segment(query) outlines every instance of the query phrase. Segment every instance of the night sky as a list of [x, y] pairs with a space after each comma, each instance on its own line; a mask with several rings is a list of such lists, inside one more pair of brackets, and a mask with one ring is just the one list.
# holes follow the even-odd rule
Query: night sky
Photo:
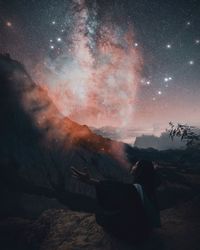
[[[129, 127], [138, 127], [160, 129], [166, 127], [169, 121], [186, 123], [200, 126], [200, 0], [167, 0], [163, 1], [153, 0], [98, 1], [40, 0], [9, 0], [0, 2], [0, 52], [9, 52], [12, 57], [23, 62], [35, 81], [45, 83], [50, 88], [50, 92], [58, 88], [62, 96], [58, 105], [63, 113], [80, 122], [100, 127], [108, 125], [117, 126], [117, 112], [123, 120], [128, 116], [132, 116], [132, 121], [122, 125]], [[100, 54], [99, 43], [111, 46], [109, 53], [117, 53], [120, 59], [129, 61], [128, 54], [135, 57], [137, 62], [130, 61], [127, 68], [134, 64], [134, 71], [137, 77], [130, 78], [125, 86], [124, 92], [119, 95], [120, 104], [116, 104], [117, 92], [113, 91], [113, 99], [108, 89], [109, 96], [105, 94], [110, 83], [106, 77], [107, 84], [101, 85], [98, 81], [93, 89], [88, 98], [96, 98], [93, 107], [83, 102], [89, 72], [93, 75], [94, 69], [104, 67], [104, 63], [111, 64], [114, 68], [111, 75], [120, 86], [126, 77], [121, 74], [130, 75], [126, 72], [124, 64], [122, 72], [111, 60]], [[56, 85], [57, 81], [48, 82], [52, 75], [49, 71], [59, 74], [59, 81], [64, 79], [67, 67], [71, 69], [77, 68], [73, 75], [68, 76], [67, 81], [72, 81], [71, 85]], [[87, 75], [79, 90], [75, 89], [76, 80], [80, 70], [80, 56], [87, 59], [82, 66], [80, 77], [85, 76], [85, 69], [87, 66]], [[77, 108], [66, 110], [64, 91], [67, 86], [73, 87], [73, 98], [66, 104]], [[80, 41], [85, 40], [90, 50], [86, 50], [83, 43], [84, 50], [82, 54], [71, 53]], [[89, 116], [90, 120], [79, 118], [80, 114], [74, 110], [80, 108], [75, 104], [81, 100], [82, 104], [84, 117]], [[128, 96], [130, 83], [132, 80], [137, 82], [137, 90], [133, 89], [134, 95]], [[97, 124], [94, 114], [97, 107], [103, 105], [99, 111], [106, 114], [99, 116]], [[131, 45], [125, 40], [126, 32], [131, 34]], [[122, 94], [132, 100], [121, 102]], [[98, 70], [97, 76], [102, 76], [102, 70]], [[127, 113], [128, 105], [131, 105], [131, 111]], [[118, 112], [117, 107], [124, 106], [125, 110], [120, 107]], [[111, 39], [111, 32], [115, 32]], [[122, 51], [127, 54], [122, 56]], [[106, 99], [112, 100], [111, 104]], [[115, 115], [109, 115], [109, 111]], [[101, 98], [95, 96], [100, 94]], [[105, 101], [102, 95], [106, 96]], [[110, 35], [105, 35], [106, 31]], [[79, 57], [75, 61], [74, 57]]]

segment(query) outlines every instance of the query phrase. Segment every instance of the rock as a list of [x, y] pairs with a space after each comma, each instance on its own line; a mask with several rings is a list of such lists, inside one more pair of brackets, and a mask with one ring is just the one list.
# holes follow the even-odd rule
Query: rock
[[46, 211], [35, 221], [19, 218], [8, 218], [0, 222], [0, 232], [1, 238], [0, 245], [1, 249], [20, 250], [104, 250], [179, 250], [198, 250], [200, 239], [199, 237], [200, 233], [200, 197], [196, 197], [190, 201], [169, 209], [164, 210], [161, 212], [162, 228], [154, 230], [147, 241], [143, 242], [136, 246], [127, 244], [126, 242], [121, 241], [106, 233], [96, 222], [93, 214], [76, 212], [65, 209], [51, 209]]
[[[40, 247], [40, 249], [56, 250], [69, 249], [71, 250], [76, 249], [110, 249], [109, 246], [110, 245], [108, 236], [105, 233], [101, 227], [96, 224], [94, 216], [90, 214], [73, 212], [64, 210], [48, 210], [42, 214], [40, 218], [34, 223], [31, 232], [31, 238], [30, 245], [33, 242], [38, 244]], [[43, 235], [43, 237], [40, 236]]]
[[165, 249], [175, 250], [179, 249], [184, 250], [198, 250], [200, 245], [200, 212], [199, 214], [200, 208], [200, 195], [188, 202], [181, 204], [174, 208], [167, 209], [161, 212], [162, 221], [163, 225], [162, 231], [163, 239], [165, 245]]
[[[16, 235], [14, 240], [9, 249], [32, 250], [32, 249], [37, 250], [83, 250], [133, 250], [146, 249], [147, 245], [153, 250], [160, 242], [157, 238], [153, 237], [146, 243], [141, 243], [140, 246], [134, 246], [115, 238], [107, 233], [96, 223], [95, 216], [91, 214], [70, 211], [62, 209], [52, 209], [46, 211], [34, 222], [28, 220], [17, 218], [8, 219], [0, 223], [0, 230], [6, 234], [9, 230], [9, 235]], [[4, 247], [8, 246], [9, 242], [8, 237], [6, 242], [4, 239]], [[4, 225], [6, 225], [7, 230], [5, 231]], [[2, 242], [0, 242], [0, 246], [2, 246]]]
[[[5, 220], [0, 223], [0, 231], [7, 235], [16, 235], [13, 246], [11, 244], [9, 249], [19, 249], [18, 246], [22, 249], [61, 250], [80, 250], [78, 249], [96, 250], [105, 249], [103, 250], [119, 249], [113, 246], [122, 244], [113, 239], [99, 226], [96, 223], [94, 215], [85, 213], [74, 212], [61, 209], [52, 209], [44, 212], [36, 221], [32, 222], [31, 221], [19, 218], [14, 218]], [[5, 247], [9, 245], [9, 241], [7, 236], [7, 241], [5, 240], [0, 242], [0, 246], [4, 246]], [[126, 244], [123, 243], [123, 248], [118, 248], [120, 249], [125, 249]], [[19, 232], [16, 234], [17, 230]]]

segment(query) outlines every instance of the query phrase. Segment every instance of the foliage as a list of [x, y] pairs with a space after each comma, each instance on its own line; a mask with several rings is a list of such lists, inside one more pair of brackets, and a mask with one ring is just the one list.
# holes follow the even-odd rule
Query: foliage
[[166, 130], [173, 141], [174, 137], [180, 137], [182, 141], [183, 140], [186, 141], [186, 145], [189, 147], [200, 147], [200, 134], [199, 129], [195, 128], [197, 127], [190, 126], [186, 124], [180, 124], [174, 125], [171, 121], [169, 124], [170, 128]]

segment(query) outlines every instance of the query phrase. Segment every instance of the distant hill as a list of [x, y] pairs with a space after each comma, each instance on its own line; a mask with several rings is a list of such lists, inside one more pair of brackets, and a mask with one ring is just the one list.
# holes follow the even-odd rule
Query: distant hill
[[148, 133], [153, 130], [145, 128], [124, 128], [116, 127], [107, 126], [98, 128], [90, 127], [90, 128], [95, 134], [103, 136], [111, 139], [114, 140], [125, 142], [127, 141], [130, 145], [133, 145], [134, 143], [134, 139], [139, 136], [143, 133]]
[[180, 138], [175, 138], [172, 140], [167, 132], [163, 132], [159, 137], [152, 135], [144, 135], [137, 137], [136, 138], [134, 146], [140, 148], [153, 148], [158, 150], [177, 149], [184, 149], [186, 144], [187, 143], [183, 141], [182, 142]]
[[118, 127], [120, 128], [114, 127], [106, 126], [96, 129], [98, 128], [91, 127], [91, 129], [95, 134], [100, 135], [104, 137], [109, 138], [113, 140], [123, 141], [124, 139], [128, 138], [132, 138], [138, 135], [138, 133], [134, 130], [136, 129], [125, 129]]

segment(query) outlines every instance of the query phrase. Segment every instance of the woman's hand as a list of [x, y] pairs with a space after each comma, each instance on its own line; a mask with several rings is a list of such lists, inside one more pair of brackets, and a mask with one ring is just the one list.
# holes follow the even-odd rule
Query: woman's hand
[[71, 167], [72, 175], [72, 177], [77, 179], [85, 183], [93, 185], [97, 184], [99, 181], [95, 179], [91, 178], [90, 174], [87, 168], [86, 169], [85, 167], [83, 172], [78, 170], [75, 167]]

